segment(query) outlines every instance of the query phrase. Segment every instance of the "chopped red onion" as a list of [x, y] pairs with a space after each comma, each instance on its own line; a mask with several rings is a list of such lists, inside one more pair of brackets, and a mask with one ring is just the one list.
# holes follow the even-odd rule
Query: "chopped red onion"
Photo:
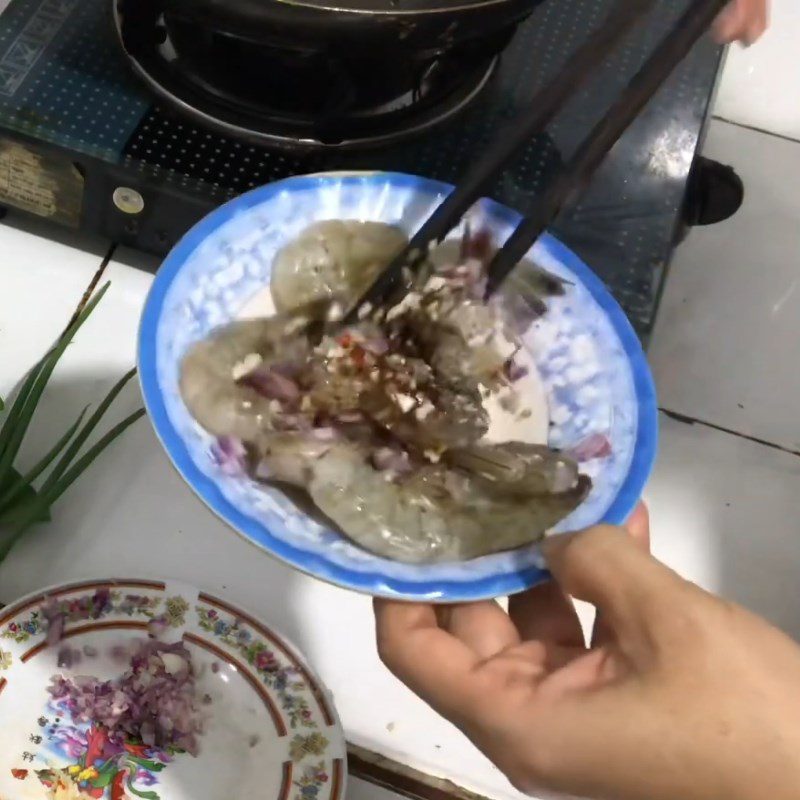
[[130, 655], [129, 649], [123, 645], [113, 645], [108, 652], [109, 656], [114, 663], [122, 663], [127, 661]]
[[604, 434], [596, 433], [589, 436], [567, 451], [567, 454], [580, 463], [592, 460], [598, 458], [604, 458], [608, 456], [612, 453], [612, 447], [608, 438]]
[[165, 616], [158, 616], [150, 620], [147, 625], [148, 632], [153, 638], [158, 638], [164, 634], [169, 628], [169, 624]]
[[303, 362], [292, 362], [288, 361], [273, 364], [271, 368], [273, 371], [283, 376], [294, 380], [302, 373], [304, 366]]
[[241, 385], [248, 386], [266, 398], [286, 402], [293, 402], [300, 399], [300, 389], [295, 381], [273, 368], [256, 368], [238, 381]]
[[94, 594], [92, 600], [92, 606], [94, 610], [92, 615], [95, 619], [100, 617], [102, 613], [111, 603], [111, 591], [107, 588], [100, 588]]
[[57, 656], [57, 667], [64, 669], [70, 669], [82, 661], [82, 656], [81, 652], [68, 646], [64, 646], [59, 649]]
[[[77, 620], [99, 619], [109, 608], [112, 602], [110, 590], [105, 587], [97, 590], [91, 597], [80, 598], [74, 605], [70, 603], [69, 621], [73, 622]], [[54, 598], [49, 598], [42, 607], [42, 615], [47, 625], [46, 646], [54, 646], [62, 640], [66, 623], [68, 619], [66, 614], [62, 610], [62, 605]]]
[[372, 338], [366, 339], [360, 344], [364, 349], [375, 355], [383, 355], [389, 351], [389, 342], [384, 338], [374, 337]]
[[238, 438], [231, 436], [222, 436], [217, 438], [216, 442], [212, 447], [212, 456], [225, 474], [232, 475], [237, 475], [244, 471], [245, 463], [247, 454], [244, 445]]
[[264, 460], [260, 460], [256, 465], [253, 473], [256, 479], [263, 481], [271, 481], [274, 475], [274, 471], [271, 467], [268, 462]]
[[315, 440], [323, 442], [329, 442], [334, 441], [340, 438], [339, 432], [334, 427], [318, 427], [320, 428], [315, 428], [311, 431], [311, 435]]
[[513, 359], [509, 359], [504, 366], [504, 371], [508, 380], [512, 382], [516, 382], [529, 374], [529, 370], [526, 366], [518, 364]]
[[198, 751], [197, 737], [203, 729], [196, 709], [195, 680], [190, 654], [183, 643], [167, 644], [150, 640], [140, 644], [131, 656], [129, 667], [122, 677], [114, 681], [101, 681], [93, 677], [82, 676], [69, 678], [59, 675], [53, 677], [49, 691], [55, 701], [66, 706], [75, 722], [100, 724], [107, 729], [111, 738], [124, 739], [130, 737], [139, 738], [145, 745], [180, 749], [196, 755]]

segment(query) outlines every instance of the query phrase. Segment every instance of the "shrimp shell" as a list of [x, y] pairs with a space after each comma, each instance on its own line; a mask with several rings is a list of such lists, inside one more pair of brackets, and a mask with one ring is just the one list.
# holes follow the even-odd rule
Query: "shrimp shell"
[[338, 301], [348, 305], [363, 293], [380, 272], [407, 243], [407, 237], [400, 229], [383, 223], [355, 221], [330, 220], [316, 223], [305, 229], [298, 238], [285, 245], [277, 254], [272, 267], [271, 288], [275, 307], [280, 311], [289, 311], [310, 305]]
[[[287, 434], [275, 443], [265, 460], [277, 480], [289, 481], [306, 489], [316, 507], [349, 538], [364, 549], [386, 558], [407, 563], [431, 563], [466, 560], [532, 543], [542, 538], [546, 531], [567, 515], [583, 500], [590, 486], [589, 480], [581, 476], [565, 491], [535, 493], [513, 490], [464, 470], [456, 470], [443, 464], [421, 466], [405, 476], [392, 480], [392, 474], [375, 469], [370, 462], [368, 449], [345, 440], [323, 443], [309, 442], [306, 434]], [[539, 485], [546, 486], [551, 482], [544, 478]], [[528, 467], [534, 471], [542, 466]]]
[[234, 377], [237, 366], [255, 353], [265, 366], [279, 362], [303, 362], [307, 359], [309, 347], [305, 338], [298, 336], [286, 336], [286, 327], [290, 322], [289, 318], [281, 316], [265, 319], [236, 321], [217, 329], [207, 338], [193, 344], [184, 357], [181, 365], [180, 384], [181, 395], [190, 413], [201, 426], [216, 436], [232, 436], [249, 443], [258, 442], [265, 431], [269, 430], [276, 415], [275, 401], [271, 401], [252, 388], [236, 381]]

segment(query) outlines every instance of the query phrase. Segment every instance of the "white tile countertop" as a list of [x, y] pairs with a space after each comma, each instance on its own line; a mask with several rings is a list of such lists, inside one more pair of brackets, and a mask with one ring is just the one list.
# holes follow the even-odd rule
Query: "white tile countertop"
[[[776, 237], [791, 237], [800, 227], [800, 198], [785, 206], [780, 231], [772, 224], [765, 231], [743, 214], [741, 228], [755, 254], [758, 235], [770, 237], [758, 266], [762, 279], [750, 281], [736, 261], [736, 245], [718, 249], [700, 239], [721, 236], [720, 230], [696, 231], [678, 252], [653, 347], [653, 359], [664, 408], [682, 414], [681, 420], [662, 414], [660, 455], [647, 496], [652, 508], [654, 550], [659, 557], [690, 579], [743, 603], [800, 637], [794, 587], [800, 582], [800, 523], [796, 509], [800, 483], [800, 457], [773, 445], [800, 438], [789, 410], [800, 406], [800, 391], [785, 338], [800, 335], [800, 315], [780, 320], [783, 341], [770, 343], [769, 315], [744, 314], [739, 292], [748, 292], [747, 308], [769, 309], [780, 282], [785, 292], [789, 257], [797, 268], [798, 256], [773, 245]], [[370, 599], [322, 584], [284, 567], [231, 532], [201, 504], [174, 471], [144, 419], [100, 458], [55, 510], [54, 522], [27, 535], [0, 568], [0, 601], [7, 602], [42, 586], [92, 576], [171, 577], [189, 581], [251, 609], [297, 642], [332, 690], [351, 742], [498, 800], [519, 797], [502, 777], [458, 732], [431, 712], [385, 671], [375, 655]], [[78, 299], [101, 264], [104, 246], [95, 242], [53, 240], [14, 222], [0, 224], [0, 395], [5, 395], [67, 322]], [[37, 416], [25, 457], [31, 460], [75, 417], [85, 402], [99, 399], [105, 389], [134, 363], [137, 321], [151, 278], [128, 265], [141, 257], [119, 251], [104, 272], [112, 288], [65, 357]], [[750, 336], [740, 335], [726, 363], [701, 364], [729, 352], [731, 331], [721, 322], [720, 302], [738, 308], [735, 326], [760, 325]], [[118, 419], [141, 403], [136, 387], [129, 387], [112, 416]], [[785, 354], [783, 375], [758, 369], [762, 358], [773, 358], [769, 348]], [[730, 412], [731, 382], [752, 392], [753, 401]], [[688, 291], [696, 308], [687, 321], [673, 308]], [[763, 156], [772, 138], [748, 145], [748, 160]], [[377, 798], [381, 791], [356, 783], [352, 798]], [[702, 280], [683, 262], [696, 259], [702, 251]], [[724, 296], [710, 276], [723, 277], [731, 269]], [[770, 443], [763, 444], [741, 435], [755, 432]], [[725, 135], [713, 130], [709, 143], [724, 142]], [[698, 384], [691, 393], [683, 387], [688, 378]], [[704, 308], [714, 324], [705, 324]]]

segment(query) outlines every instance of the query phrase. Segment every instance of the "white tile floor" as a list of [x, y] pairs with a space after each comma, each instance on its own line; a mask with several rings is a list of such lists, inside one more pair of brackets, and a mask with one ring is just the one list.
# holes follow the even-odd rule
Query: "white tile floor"
[[[739, 212], [726, 223], [694, 230], [675, 253], [649, 355], [656, 380], [661, 408], [732, 431], [727, 433], [702, 424], [691, 425], [662, 416], [661, 445], [656, 471], [647, 494], [652, 503], [655, 553], [671, 563], [682, 564], [684, 575], [761, 613], [800, 639], [800, 627], [792, 587], [800, 581], [800, 518], [797, 513], [800, 484], [800, 456], [779, 450], [800, 451], [800, 372], [797, 368], [800, 344], [800, 144], [717, 120], [710, 127], [704, 154], [734, 167], [745, 183], [745, 201]], [[750, 441], [743, 436], [755, 437], [775, 446]]]
[[661, 414], [661, 440], [656, 470], [645, 496], [651, 507], [653, 553], [689, 579], [752, 609], [800, 640], [800, 625], [796, 589], [800, 582], [800, 521], [798, 497], [800, 493], [800, 458], [703, 425], [678, 422]]
[[[660, 456], [647, 496], [652, 506], [654, 550], [663, 560], [696, 582], [746, 604], [800, 637], [795, 587], [800, 583], [800, 457], [741, 437], [740, 432], [789, 446], [800, 440], [793, 417], [800, 400], [797, 364], [800, 300], [792, 287], [798, 264], [800, 221], [800, 146], [715, 122], [707, 146], [711, 155], [733, 162], [747, 181], [748, 204], [732, 221], [716, 228], [694, 231], [676, 255], [651, 353], [663, 407], [737, 431], [728, 433], [662, 416]], [[143, 421], [73, 488], [70, 499], [58, 509], [54, 523], [26, 538], [0, 568], [0, 602], [42, 586], [68, 579], [128, 571], [149, 575], [164, 573], [200, 584], [262, 614], [299, 643], [333, 690], [349, 736], [358, 743], [499, 800], [518, 798], [501, 776], [455, 730], [436, 717], [383, 670], [375, 656], [369, 600], [310, 580], [262, 556], [219, 523], [194, 497], [170, 467], [150, 428]], [[75, 240], [69, 248], [4, 224], [0, 226], [0, 266], [9, 291], [0, 292], [0, 393], [14, 382], [56, 335], [101, 259], [102, 248]], [[33, 444], [35, 451], [133, 361], [137, 317], [150, 277], [116, 261], [107, 269], [113, 288], [58, 371], [56, 389], [47, 400]], [[356, 783], [352, 798], [384, 798], [379, 791]], [[134, 389], [121, 399], [120, 415], [139, 400]], [[122, 252], [123, 261], [139, 260]]]
[[800, 349], [800, 144], [719, 121], [712, 121], [705, 149], [707, 155], [735, 168], [745, 183], [745, 202], [737, 214], [724, 223], [694, 230], [678, 249], [667, 282], [650, 351], [661, 407], [800, 451], [800, 371], [797, 367]]
[[725, 65], [714, 112], [722, 118], [800, 140], [800, 82], [797, 78], [798, 74], [797, 46], [800, 35], [800, 4], [795, 0], [771, 0], [771, 24], [764, 37], [748, 49], [737, 45], [730, 48]]

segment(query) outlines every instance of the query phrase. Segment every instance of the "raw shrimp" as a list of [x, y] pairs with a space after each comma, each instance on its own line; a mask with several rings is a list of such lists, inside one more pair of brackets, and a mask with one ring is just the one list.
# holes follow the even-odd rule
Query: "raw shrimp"
[[211, 336], [194, 344], [181, 362], [180, 391], [187, 408], [200, 425], [214, 435], [235, 437], [247, 443], [257, 442], [264, 433], [272, 428], [274, 420], [289, 410], [299, 394], [296, 384], [287, 373], [306, 362], [310, 348], [305, 337], [297, 335], [295, 328], [304, 326], [304, 319], [279, 316], [268, 319], [238, 321], [214, 330]]
[[303, 334], [286, 337], [287, 317], [236, 322], [218, 330], [208, 339], [193, 346], [182, 364], [181, 393], [190, 412], [205, 429], [218, 436], [232, 436], [258, 449], [260, 437], [269, 430], [311, 427], [315, 420], [323, 419], [338, 425], [371, 424], [417, 450], [438, 453], [450, 447], [465, 447], [479, 440], [488, 430], [488, 418], [477, 390], [458, 392], [438, 383], [432, 369], [421, 360], [369, 351], [369, 347], [380, 349], [370, 337], [375, 329], [366, 323], [337, 338], [326, 337], [314, 348]]
[[[543, 312], [540, 299], [508, 304], [502, 297], [485, 301], [485, 264], [492, 251], [489, 237], [466, 238], [453, 262], [435, 250], [400, 299], [360, 308], [356, 324], [342, 325], [340, 316], [407, 241], [398, 229], [375, 223], [330, 221], [313, 225], [275, 257], [271, 287], [279, 317], [237, 322], [191, 348], [182, 365], [181, 392], [191, 413], [208, 431], [237, 445], [249, 473], [311, 501], [317, 513], [365, 550], [409, 564], [462, 560], [523, 546], [537, 540], [581, 503], [592, 485], [570, 457], [542, 446], [519, 443], [487, 444], [490, 400], [520, 420], [532, 415], [530, 408], [520, 408], [520, 394], [515, 385], [527, 368], [518, 363], [520, 321]], [[534, 268], [514, 290], [535, 298], [564, 290], [558, 279]]]
[[488, 431], [488, 418], [477, 386], [463, 385], [457, 389], [448, 384], [423, 359], [391, 350], [390, 343], [375, 337], [374, 326], [370, 323], [352, 327], [336, 338], [327, 338], [315, 349], [315, 353], [300, 381], [308, 396], [308, 406], [327, 415], [361, 413], [382, 429], [408, 446], [421, 451], [429, 450], [438, 453], [450, 447], [464, 447], [479, 440]]
[[427, 359], [438, 374], [445, 378], [454, 386], [461, 388], [480, 384], [491, 385], [506, 363], [520, 348], [521, 344], [507, 326], [500, 309], [470, 298], [455, 296], [442, 308], [436, 310], [423, 305], [413, 323], [418, 340], [427, 345]]
[[[441, 257], [438, 250], [434, 250], [429, 264], [417, 277], [410, 292], [395, 306], [389, 309], [386, 316], [390, 325], [401, 326], [421, 349], [421, 354], [441, 378], [457, 389], [475, 389], [480, 384], [493, 388], [507, 363], [523, 347], [516, 330], [502, 302], [497, 299], [485, 300], [485, 265], [475, 258], [453, 263], [432, 261]], [[452, 249], [449, 242], [439, 248]]]
[[[416, 392], [413, 405], [407, 411], [388, 386], [379, 384], [362, 396], [362, 408], [379, 424], [405, 445], [419, 451], [437, 454], [451, 447], [465, 447], [477, 441], [485, 435], [489, 426], [488, 414], [483, 407], [479, 391], [455, 391], [444, 385], [431, 385]], [[408, 397], [412, 395], [403, 395], [399, 398]]]
[[452, 449], [447, 454], [447, 460], [450, 465], [467, 471], [484, 480], [490, 493], [536, 496], [546, 494], [560, 494], [574, 487], [579, 476], [578, 465], [572, 457], [561, 454], [545, 446], [520, 442], [507, 442], [497, 444], [479, 443], [463, 449]]
[[[275, 480], [305, 487], [317, 508], [359, 546], [378, 555], [406, 563], [432, 563], [470, 559], [529, 544], [542, 538], [546, 531], [572, 511], [585, 497], [591, 484], [566, 457], [543, 448], [515, 444], [512, 449], [500, 444], [496, 453], [515, 467], [499, 476], [441, 464], [423, 464], [398, 475], [376, 468], [368, 448], [340, 438], [323, 443], [307, 434], [287, 434], [272, 438], [261, 466]], [[482, 446], [481, 460], [492, 455], [493, 446]]]
[[[569, 282], [554, 274], [528, 259], [523, 259], [506, 278], [495, 295], [507, 318], [511, 320], [519, 331], [525, 331], [533, 321], [547, 312], [547, 298], [564, 295]], [[478, 265], [472, 288], [472, 296], [476, 299], [483, 299], [485, 288], [485, 272], [497, 248], [487, 232], [470, 234], [469, 230], [461, 241], [449, 240], [438, 245], [429, 255], [429, 262], [436, 271], [446, 273], [470, 263]]]
[[407, 243], [407, 237], [400, 229], [382, 223], [332, 220], [315, 223], [302, 232], [300, 236], [281, 249], [273, 262], [271, 288], [275, 306], [278, 311], [290, 311], [312, 304], [337, 302], [348, 304], [362, 294], [379, 273]]

